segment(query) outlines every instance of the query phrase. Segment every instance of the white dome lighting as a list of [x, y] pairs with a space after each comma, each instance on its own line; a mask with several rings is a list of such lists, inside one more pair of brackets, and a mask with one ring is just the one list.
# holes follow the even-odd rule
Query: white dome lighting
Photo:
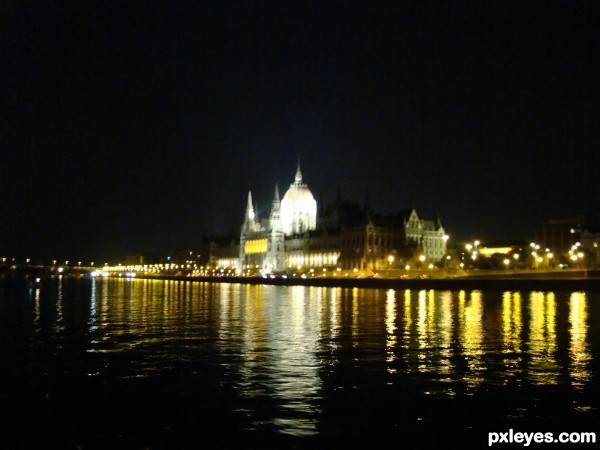
[[310, 190], [306, 184], [302, 182], [302, 176], [299, 162], [295, 179], [281, 201], [281, 220], [283, 232], [287, 235], [302, 233], [306, 231], [316, 229], [317, 205], [315, 200]]

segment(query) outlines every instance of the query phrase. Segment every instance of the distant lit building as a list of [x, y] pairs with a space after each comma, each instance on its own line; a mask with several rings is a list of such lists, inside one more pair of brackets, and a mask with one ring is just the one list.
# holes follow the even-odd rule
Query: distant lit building
[[580, 238], [581, 233], [585, 228], [586, 216], [576, 216], [570, 218], [562, 219], [548, 220], [543, 222], [541, 235], [540, 239], [543, 246], [550, 248], [558, 253], [563, 254], [567, 252]]
[[569, 218], [557, 219], [544, 221], [542, 225], [541, 235], [539, 239], [544, 247], [550, 248], [558, 254], [566, 254], [574, 244], [581, 241], [587, 235], [594, 234], [600, 230], [600, 227], [596, 218], [586, 215], [580, 215]]
[[307, 184], [303, 182], [299, 163], [294, 180], [280, 201], [278, 186], [275, 187], [269, 218], [261, 220], [257, 215], [251, 192], [249, 192], [237, 250], [237, 259], [234, 265], [231, 258], [232, 250], [227, 252], [228, 257], [215, 259], [213, 264], [223, 267], [236, 265], [238, 273], [282, 273], [288, 271], [341, 269], [378, 270], [393, 268], [416, 257], [431, 264], [441, 261], [446, 253], [447, 237], [439, 219], [435, 221], [422, 219], [413, 208], [395, 215], [384, 215], [372, 213], [368, 207], [362, 208], [357, 203], [344, 203], [339, 194], [337, 200], [319, 215], [317, 204]]
[[586, 262], [589, 267], [596, 268], [600, 267], [600, 231], [585, 231], [581, 233], [581, 239], [580, 241], [583, 249], [586, 249], [588, 255], [588, 259]]

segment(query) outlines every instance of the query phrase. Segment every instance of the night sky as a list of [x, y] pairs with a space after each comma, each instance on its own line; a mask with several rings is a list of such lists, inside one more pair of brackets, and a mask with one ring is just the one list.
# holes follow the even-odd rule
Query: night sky
[[199, 246], [203, 235], [238, 233], [250, 188], [262, 217], [267, 216], [276, 182], [283, 194], [293, 179], [299, 157], [305, 180], [318, 201], [332, 202], [339, 189], [344, 199], [363, 203], [368, 196], [373, 210], [392, 213], [412, 207], [432, 220], [439, 214], [452, 240], [531, 238], [543, 220], [600, 211], [600, 3], [596, 1], [319, 1], [228, 2], [168, 1], [9, 1], [0, 6], [1, 79], [0, 256], [110, 260], [138, 251], [164, 251]]

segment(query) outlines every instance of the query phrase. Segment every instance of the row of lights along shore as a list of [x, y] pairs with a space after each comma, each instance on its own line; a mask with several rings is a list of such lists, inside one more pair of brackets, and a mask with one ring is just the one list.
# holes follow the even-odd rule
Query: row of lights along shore
[[[153, 276], [166, 275], [177, 275], [193, 277], [250, 276], [275, 277], [259, 266], [246, 266], [241, 272], [233, 266], [221, 266], [199, 265], [192, 261], [181, 264], [169, 263], [125, 265], [120, 263], [112, 266], [107, 263], [96, 269], [95, 262], [84, 263], [78, 260], [75, 265], [68, 260], [61, 262], [53, 258], [51, 267], [61, 274], [66, 268], [70, 269], [89, 270], [92, 277], [101, 276], [120, 276], [133, 277], [137, 274]], [[534, 242], [530, 242], [528, 251], [519, 248], [520, 252], [512, 250], [506, 252], [502, 261], [503, 265], [506, 269], [524, 267], [534, 269], [567, 268], [566, 264], [558, 262], [554, 252], [549, 248], [545, 248]], [[359, 268], [347, 269], [333, 266], [318, 268], [304, 268], [300, 264], [287, 272], [292, 277], [316, 277], [359, 276]], [[473, 267], [472, 264], [482, 258], [482, 252], [486, 250], [478, 239], [464, 245], [464, 250], [460, 258], [459, 268]], [[580, 267], [586, 257], [581, 242], [575, 242], [562, 260], [567, 260]], [[29, 266], [36, 267], [31, 258], [20, 259], [13, 257], [0, 257], [0, 262], [4, 265], [15, 269], [19, 266]], [[403, 268], [407, 271], [414, 269], [436, 269], [435, 264], [426, 264], [426, 256], [422, 254], [415, 258], [416, 265], [406, 264]], [[395, 265], [396, 259], [394, 255], [388, 255], [387, 260], [390, 268], [399, 268]], [[449, 254], [445, 258], [446, 265], [453, 259]], [[48, 267], [42, 264], [37, 267]]]

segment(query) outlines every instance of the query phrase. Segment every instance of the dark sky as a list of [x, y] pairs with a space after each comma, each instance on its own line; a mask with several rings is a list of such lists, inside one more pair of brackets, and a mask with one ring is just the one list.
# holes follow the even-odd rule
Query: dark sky
[[452, 240], [529, 238], [544, 219], [600, 212], [600, 3], [596, 1], [299, 1], [247, 2], [149, 1], [4, 2], [0, 8], [1, 82], [0, 255], [107, 259], [142, 250], [166, 251], [198, 245], [204, 233], [238, 233], [250, 188], [262, 214], [267, 215], [276, 182], [283, 194], [293, 180], [297, 158], [301, 159], [304, 178], [318, 200], [332, 201], [339, 189], [345, 199], [363, 202], [368, 193], [373, 210], [391, 213], [414, 206], [420, 214], [434, 219], [438, 212]]

